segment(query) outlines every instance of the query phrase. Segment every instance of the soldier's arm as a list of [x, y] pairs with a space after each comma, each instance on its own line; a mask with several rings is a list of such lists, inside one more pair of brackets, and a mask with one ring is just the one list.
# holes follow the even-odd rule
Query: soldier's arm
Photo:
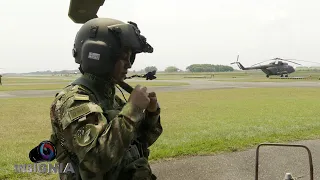
[[145, 117], [141, 124], [139, 128], [139, 132], [141, 133], [139, 139], [142, 142], [144, 142], [148, 144], [148, 147], [152, 145], [159, 137], [162, 134], [163, 130], [160, 120], [160, 109], [159, 109], [155, 112], [151, 112], [145, 111]]
[[[160, 114], [160, 109], [159, 109], [155, 112], [151, 112], [145, 111], [144, 115], [144, 119], [141, 124], [139, 128], [139, 133], [140, 137], [138, 138], [140, 141], [148, 144], [148, 146], [151, 146], [159, 137], [162, 134], [163, 130], [160, 120], [161, 119]], [[120, 106], [124, 106], [126, 104], [122, 99], [117, 96], [116, 97], [115, 99]]]
[[144, 114], [141, 110], [129, 103], [125, 105], [117, 116], [108, 123], [100, 106], [91, 102], [83, 95], [78, 99], [76, 94], [75, 96], [70, 98], [61, 106], [60, 111], [64, 114], [62, 118], [62, 125], [64, 137], [70, 137], [70, 139], [66, 139], [66, 144], [70, 144], [72, 148], [79, 160], [80, 168], [93, 173], [103, 173], [109, 171], [111, 167], [120, 162], [125, 151], [129, 146], [133, 138], [136, 134], [137, 124]]

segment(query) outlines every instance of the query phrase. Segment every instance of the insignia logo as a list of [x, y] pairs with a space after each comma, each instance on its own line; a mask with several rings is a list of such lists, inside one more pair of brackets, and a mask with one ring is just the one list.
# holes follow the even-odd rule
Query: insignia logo
[[96, 138], [98, 135], [98, 133], [95, 127], [91, 124], [88, 124], [78, 129], [76, 133], [76, 141], [78, 145], [82, 146], [86, 146], [93, 142]]

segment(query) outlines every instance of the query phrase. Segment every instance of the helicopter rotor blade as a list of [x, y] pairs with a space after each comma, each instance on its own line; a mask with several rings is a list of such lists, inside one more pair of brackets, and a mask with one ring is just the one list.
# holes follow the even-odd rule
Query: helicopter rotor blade
[[300, 64], [289, 60], [295, 60], [296, 62], [296, 59], [280, 59], [282, 60], [278, 59], [281, 61], [285, 61], [293, 63], [298, 65], [302, 65]]
[[[319, 62], [308, 61], [304, 60], [300, 60], [294, 59], [296, 61], [306, 62], [309, 63], [320, 64]], [[290, 60], [292, 60], [291, 58]]]
[[263, 63], [264, 62], [270, 61], [270, 59], [268, 60], [266, 60], [255, 64], [250, 67]]
[[297, 60], [295, 59], [284, 59], [277, 57], [269, 60], [274, 60], [276, 65], [277, 64], [278, 64], [279, 61], [287, 61], [298, 65], [302, 65], [300, 64], [289, 60]]
[[320, 64], [320, 62], [316, 62], [303, 60], [293, 59], [281, 59], [280, 57], [281, 60], [290, 62], [294, 63], [298, 65], [303, 65], [295, 62], [292, 61], [298, 61], [305, 62], [309, 63]]
[[255, 64], [251, 66], [251, 67], [262, 63], [268, 61], [272, 60], [276, 62], [283, 61], [285, 61], [293, 63], [299, 65], [303, 65], [301, 64], [293, 61], [299, 61], [303, 62], [312, 63], [319, 64], [320, 66], [320, 62], [315, 62], [302, 60], [292, 59], [284, 59], [277, 57], [275, 58], [271, 58], [273, 59], [263, 61]]
[[286, 61], [299, 65], [301, 65], [301, 64], [288, 60], [283, 60]]

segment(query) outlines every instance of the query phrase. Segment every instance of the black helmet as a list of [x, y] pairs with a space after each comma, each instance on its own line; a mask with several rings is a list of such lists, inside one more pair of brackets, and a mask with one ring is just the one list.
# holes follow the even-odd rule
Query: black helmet
[[113, 19], [107, 18], [96, 18], [86, 22], [80, 29], [77, 34], [75, 40], [73, 51], [72, 53], [76, 63], [80, 64], [80, 71], [90, 73], [97, 75], [103, 75], [107, 74], [112, 73], [115, 64], [117, 59], [121, 54], [124, 49], [132, 49], [131, 63], [133, 64], [135, 57], [137, 53], [153, 53], [153, 48], [146, 42], [146, 38], [140, 34], [140, 31], [135, 23], [131, 22], [125, 23], [121, 21]]

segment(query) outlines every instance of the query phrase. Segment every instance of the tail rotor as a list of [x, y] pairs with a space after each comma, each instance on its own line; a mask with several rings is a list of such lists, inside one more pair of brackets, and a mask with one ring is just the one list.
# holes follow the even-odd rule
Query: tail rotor
[[239, 61], [239, 54], [237, 57], [237, 61], [230, 64], [237, 64], [237, 65], [241, 70], [245, 70], [246, 69]]

